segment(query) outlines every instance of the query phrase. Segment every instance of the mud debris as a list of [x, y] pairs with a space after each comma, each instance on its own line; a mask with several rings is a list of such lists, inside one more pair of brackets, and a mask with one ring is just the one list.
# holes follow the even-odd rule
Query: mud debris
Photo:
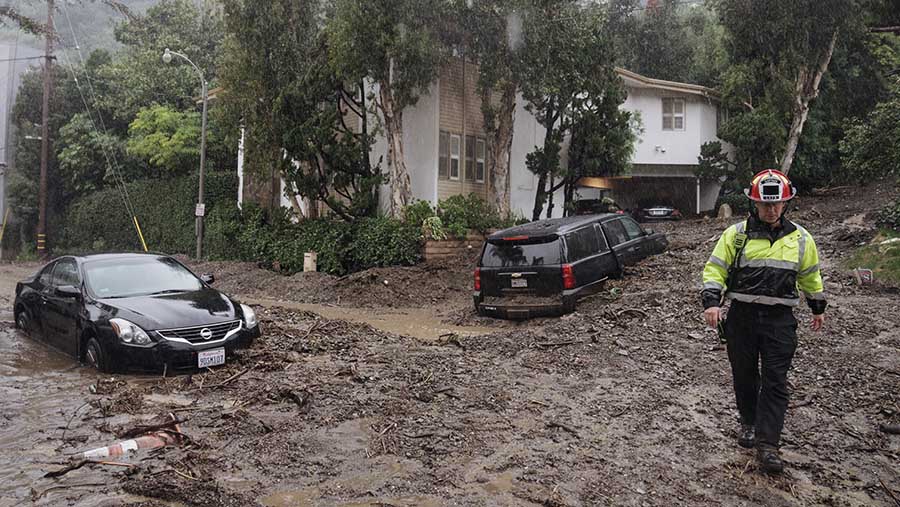
[[[852, 198], [856, 190], [840, 190], [803, 198], [791, 216], [812, 231], [822, 253], [830, 301], [826, 333], [807, 330], [809, 310], [799, 308], [800, 342], [791, 377], [792, 396], [782, 447], [789, 470], [779, 479], [759, 474], [751, 452], [736, 447], [737, 427], [727, 356], [714, 332], [704, 328], [699, 309], [699, 273], [719, 232], [734, 220], [693, 220], [651, 226], [670, 235], [671, 249], [636, 266], [567, 316], [510, 323], [475, 316], [470, 299], [471, 270], [465, 262], [372, 270], [341, 278], [313, 273], [286, 277], [242, 263], [200, 263], [193, 269], [216, 274], [217, 287], [237, 295], [362, 308], [426, 307], [448, 322], [493, 328], [487, 335], [442, 334], [437, 340], [425, 341], [364, 324], [276, 307], [257, 308], [265, 332], [255, 345], [218, 368], [180, 377], [93, 379], [94, 395], [82, 384], [72, 383], [66, 395], [78, 400], [54, 425], [62, 426], [81, 402], [93, 403], [72, 419], [70, 433], [87, 436], [88, 442], [64, 444], [68, 450], [110, 441], [110, 432], [164, 410], [174, 412], [193, 441], [187, 445], [154, 450], [130, 475], [120, 474], [105, 488], [131, 495], [123, 504], [154, 506], [175, 502], [190, 506], [237, 505], [526, 505], [583, 506], [606, 505], [787, 505], [889, 506], [900, 479], [900, 437], [883, 429], [900, 425], [900, 322], [896, 289], [882, 285], [858, 286], [840, 264], [850, 246], [874, 237], [871, 212], [892, 196], [890, 187], [879, 187], [865, 203]], [[99, 472], [85, 466], [66, 475], [73, 484], [95, 482]], [[41, 498], [47, 505], [65, 503], [67, 498], [55, 489]], [[78, 487], [65, 495], [81, 498], [93, 492]]]

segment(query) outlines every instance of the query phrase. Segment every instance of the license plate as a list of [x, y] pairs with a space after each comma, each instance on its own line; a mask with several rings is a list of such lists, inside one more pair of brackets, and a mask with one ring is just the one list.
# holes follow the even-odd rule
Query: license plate
[[523, 288], [527, 287], [527, 280], [525, 279], [518, 278], [514, 278], [512, 279], [511, 280], [511, 287], [516, 288]]
[[658, 216], [665, 215], [666, 211], [654, 210], [649, 214], [656, 216]]
[[198, 367], [203, 368], [225, 364], [225, 348], [217, 348], [215, 349], [207, 350], [198, 352]]

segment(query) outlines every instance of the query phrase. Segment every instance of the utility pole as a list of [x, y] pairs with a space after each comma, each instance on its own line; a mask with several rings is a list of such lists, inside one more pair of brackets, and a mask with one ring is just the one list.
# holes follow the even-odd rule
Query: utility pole
[[46, 259], [47, 255], [46, 245], [47, 213], [47, 188], [49, 149], [49, 102], [51, 90], [51, 75], [53, 28], [53, 22], [52, 18], [54, 6], [54, 0], [48, 0], [47, 24], [45, 38], [45, 60], [43, 80], [42, 125], [41, 154], [39, 192], [39, 214], [37, 230], [37, 254], [39, 258]]

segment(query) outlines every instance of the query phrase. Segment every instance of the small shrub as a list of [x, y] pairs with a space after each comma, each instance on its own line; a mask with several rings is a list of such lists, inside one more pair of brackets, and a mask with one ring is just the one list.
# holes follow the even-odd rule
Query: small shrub
[[900, 231], [900, 198], [892, 202], [880, 210], [877, 217], [876, 222], [878, 226], [891, 229], [895, 231]]
[[458, 237], [464, 237], [470, 229], [485, 233], [490, 229], [503, 226], [504, 224], [495, 208], [487, 203], [483, 198], [471, 192], [468, 196], [455, 195], [438, 203], [438, 213], [447, 231], [452, 235]]
[[422, 200], [418, 200], [403, 209], [403, 221], [409, 224], [417, 227], [421, 226], [426, 219], [437, 216], [436, 212], [429, 201]]
[[441, 218], [437, 216], [434, 216], [427, 218], [423, 221], [422, 226], [423, 234], [430, 238], [437, 240], [445, 240], [448, 236], [446, 232]]

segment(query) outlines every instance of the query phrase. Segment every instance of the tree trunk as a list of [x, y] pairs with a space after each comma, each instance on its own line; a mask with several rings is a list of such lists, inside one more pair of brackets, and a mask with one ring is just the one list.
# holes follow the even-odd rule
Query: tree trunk
[[564, 207], [563, 216], [571, 216], [573, 212], [574, 205], [573, 204], [576, 185], [572, 178], [567, 177], [564, 189]]
[[[498, 120], [494, 129], [490, 134], [490, 176], [491, 186], [497, 210], [502, 218], [509, 218], [511, 213], [509, 172], [511, 148], [513, 138], [517, 87], [514, 83], [507, 83], [503, 88], [503, 93], [499, 109], [497, 112]], [[483, 107], [491, 107], [490, 103], [492, 96], [491, 90], [487, 89], [482, 95]]]
[[802, 132], [810, 110], [810, 102], [818, 96], [821, 80], [827, 70], [835, 48], [838, 33], [835, 30], [828, 48], [815, 69], [811, 72], [807, 66], [801, 67], [796, 84], [793, 108], [793, 118], [784, 155], [781, 162], [781, 170], [785, 175], [789, 174], [796, 152]]
[[546, 184], [551, 172], [553, 168], [548, 167], [548, 163], [549, 157], [547, 153], [553, 133], [553, 128], [556, 122], [556, 118], [552, 107], [548, 107], [543, 115], [541, 123], [545, 130], [545, 135], [543, 145], [543, 150], [538, 184], [537, 186], [533, 210], [532, 221], [539, 221], [547, 196], [547, 191]]
[[532, 217], [532, 221], [540, 220], [540, 216], [543, 209], [544, 201], [546, 196], [546, 192], [545, 188], [547, 179], [547, 172], [542, 172], [539, 176], [538, 184], [537, 184], [535, 200]]
[[388, 159], [391, 193], [390, 212], [393, 217], [397, 218], [401, 216], [403, 208], [411, 201], [411, 181], [405, 165], [403, 146], [402, 110], [397, 110], [390, 88], [390, 83], [379, 82], [379, 91], [381, 100], [380, 107], [383, 115], [389, 146]]
[[550, 189], [548, 194], [547, 201], [548, 202], [547, 209], [546, 218], [552, 218], [552, 214], [554, 206], [554, 197], [555, 177], [551, 174], [549, 181], [549, 185]]

